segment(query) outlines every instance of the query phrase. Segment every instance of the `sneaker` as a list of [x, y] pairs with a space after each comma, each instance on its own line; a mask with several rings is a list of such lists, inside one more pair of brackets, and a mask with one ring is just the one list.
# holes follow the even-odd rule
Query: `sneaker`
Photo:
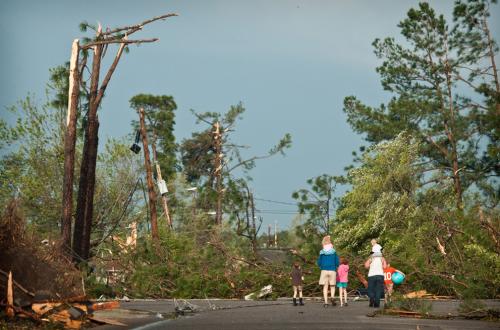
[[344, 306], [347, 307], [348, 305], [348, 303], [345, 303]]
[[332, 298], [331, 300], [332, 306], [336, 306], [337, 305], [334, 299]]
[[327, 308], [328, 306], [328, 304], [324, 304], [324, 308]]

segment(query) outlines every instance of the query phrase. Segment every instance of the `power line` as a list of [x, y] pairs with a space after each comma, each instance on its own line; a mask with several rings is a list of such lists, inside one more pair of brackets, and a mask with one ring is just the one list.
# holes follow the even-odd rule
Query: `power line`
[[253, 199], [258, 200], [272, 203], [279, 204], [288, 205], [297, 206], [297, 204], [295, 203], [285, 202], [272, 200], [259, 198], [255, 198]]

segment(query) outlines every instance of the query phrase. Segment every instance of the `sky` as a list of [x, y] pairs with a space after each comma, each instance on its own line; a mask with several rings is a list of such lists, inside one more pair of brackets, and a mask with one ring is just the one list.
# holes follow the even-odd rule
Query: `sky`
[[[223, 112], [241, 101], [247, 110], [232, 136], [238, 144], [251, 146], [244, 154], [249, 156], [265, 154], [286, 132], [292, 135], [293, 144], [284, 157], [280, 156], [260, 161], [250, 174], [253, 178], [252, 186], [265, 227], [277, 221], [280, 228], [289, 227], [297, 209], [293, 205], [292, 192], [306, 186], [306, 179], [324, 174], [343, 175], [343, 168], [352, 162], [351, 152], [363, 144], [362, 138], [351, 130], [342, 109], [344, 97], [354, 95], [369, 105], [378, 105], [391, 97], [383, 91], [375, 69], [380, 63], [373, 53], [372, 43], [375, 38], [399, 37], [398, 23], [410, 8], [417, 6], [418, 1], [396, 0], [321, 1], [317, 0], [257, 0], [249, 1], [227, 0], [170, 1], [94, 0], [1, 0], [0, 5], [0, 36], [3, 42], [0, 54], [0, 109], [2, 117], [12, 121], [4, 109], [31, 93], [41, 105], [45, 100], [45, 87], [49, 77], [49, 69], [69, 61], [72, 39], [90, 35], [80, 32], [78, 25], [84, 20], [111, 28], [139, 23], [146, 19], [168, 13], [178, 13], [178, 17], [152, 23], [133, 36], [139, 38], [159, 38], [159, 42], [130, 47], [130, 52], [122, 58], [112, 78], [99, 111], [101, 141], [111, 137], [121, 137], [132, 133], [130, 122], [138, 116], [129, 106], [129, 99], [139, 93], [172, 95], [177, 103], [175, 133], [177, 142], [206, 127], [195, 123], [195, 119], [189, 110]], [[432, 7], [447, 17], [451, 15], [453, 1], [430, 1]], [[116, 48], [109, 47], [105, 64], [109, 64]], [[499, 31], [499, 19], [493, 19], [492, 31]], [[493, 16], [499, 18], [499, 6], [495, 6]], [[279, 204], [262, 200], [284, 202]]]

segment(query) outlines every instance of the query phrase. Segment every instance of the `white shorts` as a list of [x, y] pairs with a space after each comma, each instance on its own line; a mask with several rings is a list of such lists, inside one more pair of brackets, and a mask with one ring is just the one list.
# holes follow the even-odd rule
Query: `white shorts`
[[328, 284], [331, 286], [335, 286], [336, 284], [336, 273], [335, 271], [327, 270], [321, 270], [321, 272], [319, 282], [320, 285], [324, 285]]

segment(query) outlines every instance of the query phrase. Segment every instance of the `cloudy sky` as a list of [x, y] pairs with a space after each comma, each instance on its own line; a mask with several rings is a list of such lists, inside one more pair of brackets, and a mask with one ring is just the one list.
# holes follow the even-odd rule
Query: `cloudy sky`
[[[351, 131], [342, 110], [343, 98], [353, 94], [368, 104], [377, 105], [391, 97], [382, 91], [375, 69], [379, 63], [373, 54], [371, 43], [376, 37], [399, 36], [397, 24], [418, 1], [402, 0], [317, 1], [313, 0], [255, 0], [251, 1], [219, 0], [178, 1], [86, 0], [1, 0], [0, 5], [0, 33], [2, 41], [0, 56], [0, 104], [2, 117], [12, 120], [4, 109], [32, 92], [40, 105], [45, 99], [45, 85], [51, 68], [68, 61], [72, 39], [84, 36], [77, 27], [81, 21], [96, 22], [110, 28], [137, 23], [154, 16], [174, 12], [180, 16], [150, 24], [135, 36], [143, 38], [158, 37], [160, 42], [131, 47], [131, 51], [123, 57], [110, 83], [100, 111], [100, 138], [119, 137], [132, 133], [130, 123], [137, 116], [127, 102], [135, 94], [144, 93], [173, 95], [178, 105], [175, 132], [178, 142], [203, 126], [197, 126], [189, 110], [225, 112], [233, 105], [241, 101], [247, 110], [234, 135], [234, 141], [252, 147], [245, 153], [249, 156], [263, 154], [287, 132], [291, 133], [294, 145], [285, 156], [261, 161], [252, 172], [254, 193], [258, 198], [288, 203], [293, 202], [290, 196], [293, 191], [304, 187], [306, 179], [325, 173], [339, 175], [352, 160], [351, 152], [362, 144], [362, 139]], [[296, 209], [291, 205], [259, 201], [258, 206], [266, 224], [278, 221], [281, 227], [288, 226]], [[454, 1], [431, 1], [431, 6], [449, 18]], [[499, 18], [499, 5], [495, 7], [494, 17]], [[492, 31], [499, 31], [499, 24], [495, 23]], [[108, 63], [114, 54], [108, 50]]]

